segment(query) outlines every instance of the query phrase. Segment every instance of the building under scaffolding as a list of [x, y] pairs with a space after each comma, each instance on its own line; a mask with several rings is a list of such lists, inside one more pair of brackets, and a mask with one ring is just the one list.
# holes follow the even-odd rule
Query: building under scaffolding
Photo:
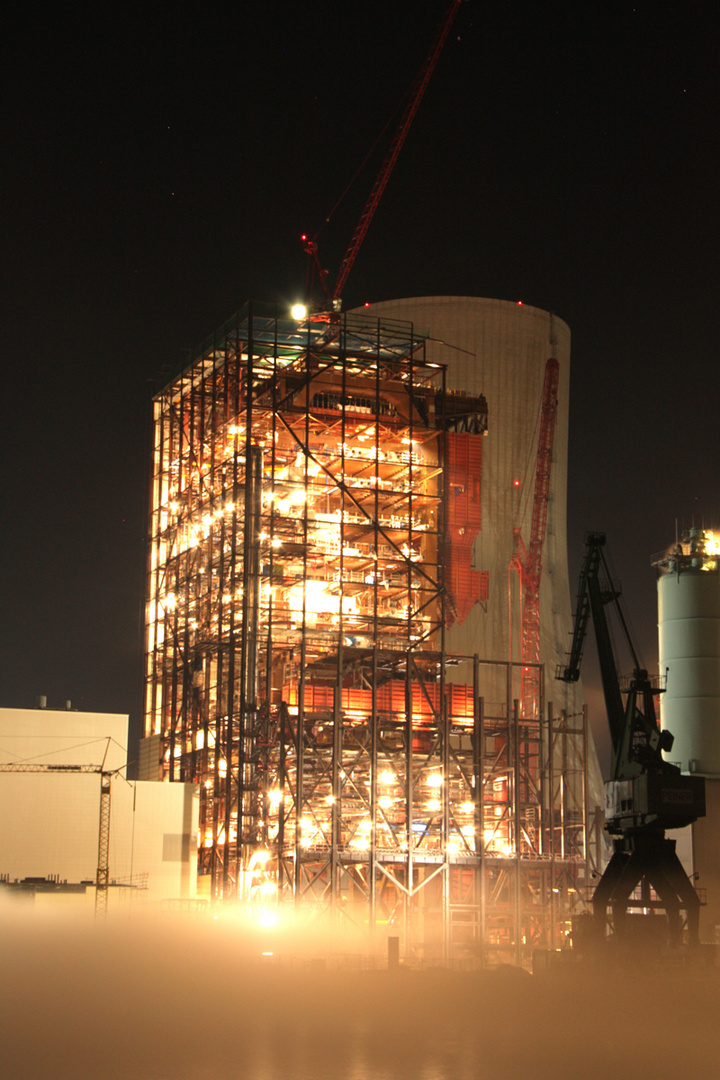
[[[485, 397], [447, 390], [445, 367], [426, 358], [425, 341], [409, 323], [350, 314], [296, 322], [254, 305], [240, 311], [156, 397], [147, 641], [146, 747], [156, 747], [159, 779], [200, 783], [199, 861], [201, 877], [213, 898], [318, 905], [358, 924], [400, 936], [406, 956], [501, 955], [517, 958], [532, 947], [560, 945], [581, 902], [587, 869], [587, 724], [584, 716], [554, 715], [544, 702], [541, 666], [531, 715], [521, 715], [515, 692], [518, 664], [446, 652], [446, 631], [460, 613], [487, 600], [487, 573], [473, 566], [470, 546], [462, 540], [481, 529], [483, 437], [488, 428]], [[485, 685], [505, 686], [504, 701], [486, 698]]]

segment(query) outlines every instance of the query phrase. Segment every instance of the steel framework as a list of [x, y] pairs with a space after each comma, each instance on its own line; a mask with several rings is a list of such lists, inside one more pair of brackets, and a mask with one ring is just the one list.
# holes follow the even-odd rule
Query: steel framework
[[[201, 783], [200, 874], [212, 898], [313, 905], [364, 927], [383, 927], [403, 938], [405, 955], [483, 954], [547, 945], [563, 932], [586, 871], [587, 843], [578, 821], [584, 822], [584, 742], [559, 757], [557, 720], [524, 717], [510, 695], [517, 666], [471, 658], [473, 685], [456, 685], [445, 647], [446, 609], [463, 575], [453, 571], [453, 545], [448, 542], [448, 481], [459, 460], [480, 460], [464, 443], [480, 443], [488, 421], [485, 398], [446, 391], [444, 369], [425, 360], [424, 340], [407, 324], [353, 316], [317, 316], [299, 324], [252, 304], [237, 314], [157, 396], [147, 618], [146, 735], [160, 738], [159, 778]], [[485, 675], [505, 668], [506, 699], [486, 708], [483, 697]]]

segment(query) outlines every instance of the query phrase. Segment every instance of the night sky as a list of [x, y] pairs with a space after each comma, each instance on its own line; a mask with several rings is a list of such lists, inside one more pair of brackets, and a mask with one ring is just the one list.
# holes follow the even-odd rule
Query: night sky
[[[152, 393], [199, 343], [249, 298], [287, 303], [302, 298], [307, 268], [298, 234], [315, 234], [331, 278], [337, 271], [400, 114], [395, 112], [428, 51], [446, 0], [148, 3], [17, 5], [4, 30], [2, 366], [2, 590], [0, 706], [30, 706], [44, 693], [50, 706], [130, 713], [134, 732], [140, 725], [142, 621]], [[580, 566], [586, 529], [605, 529], [642, 655], [649, 667], [657, 663], [655, 581], [649, 557], [674, 539], [675, 525], [720, 525], [719, 379], [718, 375], [720, 10], [715, 2], [535, 2], [470, 0], [464, 3], [345, 290], [345, 306], [398, 297], [451, 294], [518, 300], [553, 311], [568, 323], [573, 334], [568, 540], [573, 578]], [[337, 209], [330, 213], [387, 124], [387, 132]]]

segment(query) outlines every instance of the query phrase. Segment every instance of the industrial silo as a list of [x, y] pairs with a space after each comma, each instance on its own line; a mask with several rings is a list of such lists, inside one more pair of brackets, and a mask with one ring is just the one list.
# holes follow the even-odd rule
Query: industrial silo
[[702, 941], [713, 943], [720, 941], [720, 728], [720, 544], [717, 534], [694, 527], [687, 531], [668, 549], [652, 559], [658, 571], [659, 660], [661, 672], [667, 677], [666, 691], [661, 698], [661, 723], [675, 738], [666, 758], [680, 765], [683, 772], [704, 775], [706, 814], [677, 835], [678, 853], [704, 898], [700, 913], [700, 935]]
[[658, 583], [660, 670], [667, 675], [667, 688], [662, 700], [662, 723], [674, 736], [673, 746], [667, 756], [679, 764], [684, 771], [720, 776], [720, 565], [717, 540], [712, 533], [693, 527], [667, 552], [654, 561], [660, 572]]

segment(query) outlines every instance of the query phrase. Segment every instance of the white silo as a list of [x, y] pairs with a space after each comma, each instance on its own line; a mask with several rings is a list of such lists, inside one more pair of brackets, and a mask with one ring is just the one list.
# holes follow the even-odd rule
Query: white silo
[[[556, 681], [553, 677], [557, 663], [565, 664], [572, 632], [572, 605], [568, 578], [566, 519], [570, 368], [570, 331], [566, 323], [546, 311], [520, 303], [476, 297], [435, 296], [378, 302], [362, 310], [385, 317], [411, 321], [417, 333], [428, 334], [427, 358], [447, 366], [447, 388], [485, 394], [488, 404], [488, 436], [482, 444], [482, 525], [473, 547], [473, 566], [488, 573], [488, 603], [474, 605], [463, 623], [453, 625], [447, 634], [448, 651], [506, 661], [520, 659], [520, 593], [516, 574], [508, 573], [514, 550], [513, 529], [520, 529], [525, 545], [530, 540], [546, 362], [553, 357], [560, 363], [540, 591], [540, 661], [546, 665], [546, 697], [559, 710], [578, 713], [582, 706], [581, 686]], [[591, 804], [602, 801], [602, 785], [594, 747], [590, 754]], [[457, 678], [467, 681], [468, 675], [460, 671]]]
[[667, 673], [667, 688], [662, 700], [662, 723], [674, 736], [673, 747], [666, 756], [680, 765], [683, 771], [720, 776], [720, 541], [711, 533], [695, 527], [682, 536], [682, 540], [653, 562], [658, 568], [659, 654], [661, 672]]

